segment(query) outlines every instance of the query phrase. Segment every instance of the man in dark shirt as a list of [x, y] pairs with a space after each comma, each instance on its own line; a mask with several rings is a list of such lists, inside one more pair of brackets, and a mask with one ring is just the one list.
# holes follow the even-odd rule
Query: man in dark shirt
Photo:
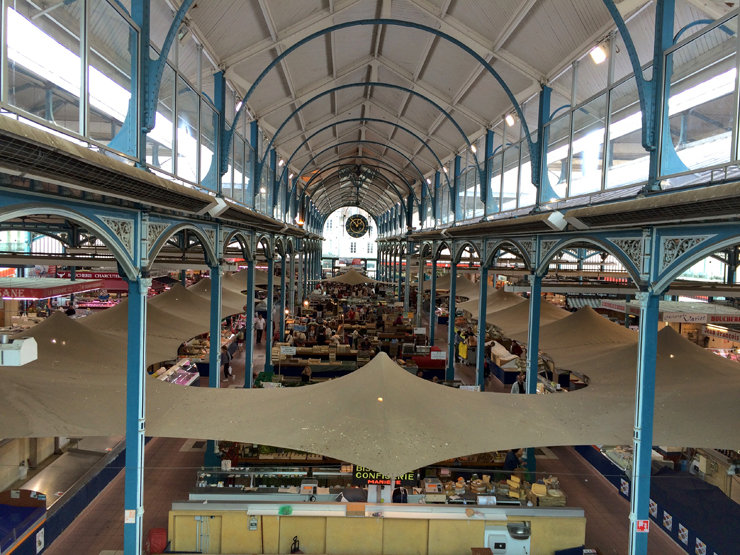
[[507, 454], [504, 464], [503, 469], [504, 471], [511, 472], [515, 471], [522, 463], [523, 465], [522, 459], [523, 449], [511, 449]]

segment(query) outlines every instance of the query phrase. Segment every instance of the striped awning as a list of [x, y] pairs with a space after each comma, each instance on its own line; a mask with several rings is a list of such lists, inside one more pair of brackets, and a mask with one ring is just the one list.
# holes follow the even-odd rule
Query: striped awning
[[593, 308], [601, 308], [601, 297], [567, 297], [567, 303], [568, 307], [577, 309], [587, 305]]

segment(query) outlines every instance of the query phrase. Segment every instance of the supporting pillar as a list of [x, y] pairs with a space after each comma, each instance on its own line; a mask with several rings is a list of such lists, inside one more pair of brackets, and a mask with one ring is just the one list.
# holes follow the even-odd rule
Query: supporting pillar
[[424, 258], [421, 254], [421, 248], [418, 260], [417, 285], [416, 306], [416, 327], [422, 327], [422, 311], [424, 292], [424, 284], [425, 280], [424, 269], [425, 263]]
[[649, 520], [650, 481], [653, 432], [655, 387], [658, 332], [659, 296], [649, 292], [641, 292], [636, 295], [640, 303], [640, 317], [637, 374], [634, 430], [633, 439], [633, 465], [630, 498], [631, 505], [630, 516], [630, 534], [629, 555], [648, 555], [648, 533], [637, 531], [637, 523], [641, 520]]
[[[302, 307], [302, 303], [305, 296], [305, 288], [303, 282], [303, 252], [296, 252], [297, 259], [296, 263], [297, 269], [296, 283], [297, 291], [297, 298], [296, 302]], [[293, 308], [295, 317], [295, 305]]]
[[[529, 323], [527, 345], [527, 363], [526, 388], [528, 394], [537, 394], [537, 389], [538, 377], [539, 345], [540, 321], [541, 295], [541, 290], [542, 276], [535, 274], [530, 274], [528, 278], [530, 285]], [[536, 470], [536, 464], [534, 448], [527, 448], [527, 471], [534, 473]]]
[[286, 299], [287, 295], [286, 290], [286, 255], [282, 255], [281, 258], [280, 265], [281, 273], [280, 280], [279, 323], [279, 341], [283, 341], [285, 336], [285, 317]]
[[485, 353], [486, 325], [487, 294], [488, 280], [488, 267], [482, 266], [480, 270], [481, 275], [479, 305], [478, 328], [478, 344], [476, 348], [476, 384], [480, 386], [480, 390], [484, 392], [485, 386], [485, 377], [484, 373]]
[[296, 254], [292, 251], [290, 255], [289, 274], [289, 293], [290, 291], [289, 300], [289, 309], [291, 314], [295, 317], [296, 288]]
[[432, 261], [430, 299], [429, 317], [430, 319], [430, 346], [435, 346], [435, 339], [436, 323], [437, 319], [436, 314], [436, 294], [437, 272], [437, 260], [436, 256], [432, 256]]
[[453, 262], [451, 266], [449, 301], [448, 336], [448, 357], [446, 375], [446, 380], [450, 381], [454, 380], [455, 374], [455, 347], [454, 343], [455, 333], [456, 294], [456, 273], [457, 265]]
[[399, 248], [397, 259], [397, 275], [398, 291], [398, 295], [397, 299], [400, 303], [402, 300], [402, 292], [403, 294], [402, 285], [403, 268], [402, 263], [402, 255]]
[[410, 277], [411, 245], [409, 242], [406, 249], [405, 268], [404, 300], [404, 310], [406, 313], [410, 312]]
[[[221, 287], [221, 283], [222, 271], [219, 265], [210, 267], [211, 290], [210, 303], [210, 324], [209, 383], [209, 388], [219, 388], [221, 378], [220, 371], [221, 349], [222, 294]], [[217, 440], [208, 440], [204, 460], [205, 466], [216, 466], [220, 465], [220, 460], [217, 454]]]
[[245, 343], [245, 377], [244, 388], [251, 388], [253, 385], [252, 380], [254, 353], [254, 328], [255, 306], [255, 286], [256, 260], [252, 260], [248, 261], [247, 280], [246, 307], [245, 320], [246, 318]]
[[273, 372], [271, 356], [272, 342], [272, 327], [274, 284], [274, 259], [270, 256], [267, 260], [268, 271], [267, 298], [267, 312], [264, 332], [266, 336], [265, 347], [266, 350], [264, 372]]
[[307, 281], [309, 272], [309, 268], [308, 263], [309, 262], [308, 253], [304, 252], [301, 255], [301, 259], [302, 279], [302, 289], [301, 302], [308, 296]]
[[631, 300], [631, 294], [630, 296], [629, 294], [625, 296], [625, 305], [624, 326], [627, 328], [631, 327], [630, 326], [630, 313], [629, 304]]
[[186, 277], [187, 271], [185, 270], [181, 270], [180, 273], [180, 280], [183, 287], [186, 287], [187, 285]]
[[145, 427], [146, 309], [147, 291], [152, 279], [140, 277], [136, 280], [128, 282], [127, 370], [126, 399], [126, 418], [125, 487], [124, 554], [129, 555], [137, 555], [141, 554], [143, 526], [143, 488]]

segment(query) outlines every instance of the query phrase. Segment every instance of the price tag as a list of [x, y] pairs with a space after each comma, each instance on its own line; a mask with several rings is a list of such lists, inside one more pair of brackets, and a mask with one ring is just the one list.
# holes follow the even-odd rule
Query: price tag
[[637, 532], [642, 533], [648, 533], [649, 531], [649, 520], [638, 520], [636, 523], [636, 528]]
[[136, 520], [136, 510], [125, 510], [124, 513], [125, 513], [124, 522], [126, 524], [134, 524]]
[[433, 360], [446, 360], [446, 352], [444, 351], [431, 351], [430, 353], [432, 361]]
[[478, 385], [461, 385], [459, 390], [470, 391], [475, 391], [479, 392], [480, 390], [480, 386]]
[[414, 334], [417, 335], [425, 335], [426, 333], [426, 328], [424, 327], [420, 327], [418, 328], [414, 328]]
[[284, 355], [295, 355], [296, 353], [296, 347], [292, 346], [281, 346], [280, 349], [280, 353]]

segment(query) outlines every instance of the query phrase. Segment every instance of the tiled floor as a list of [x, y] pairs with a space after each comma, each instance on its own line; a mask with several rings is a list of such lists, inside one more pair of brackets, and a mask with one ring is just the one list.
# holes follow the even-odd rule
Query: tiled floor
[[[608, 482], [571, 448], [556, 447], [540, 451], [537, 460], [539, 473], [557, 475], [568, 498], [568, 505], [584, 507], [587, 523], [586, 539], [588, 547], [596, 547], [605, 555], [626, 555], [628, 548], [628, 519], [629, 505]], [[203, 463], [203, 450], [193, 446], [193, 440], [156, 438], [147, 445], [145, 459], [144, 531], [159, 527], [167, 528], [167, 517], [172, 501], [186, 498], [195, 480], [195, 471]], [[49, 555], [120, 555], [123, 543], [123, 511], [124, 477], [122, 472], [45, 552]], [[654, 555], [677, 555], [685, 553], [657, 527], [651, 527], [649, 554]], [[220, 387], [244, 387], [244, 352], [237, 352], [232, 361], [235, 379], [220, 383]], [[456, 364], [456, 378], [468, 383], [475, 383], [475, 367]], [[263, 344], [255, 346], [254, 367], [258, 372], [264, 365], [265, 349]], [[446, 326], [437, 326], [435, 345], [446, 348], [447, 331]], [[504, 392], [509, 389], [494, 378], [487, 384], [487, 391]], [[201, 386], [208, 387], [208, 378], [201, 380]]]

